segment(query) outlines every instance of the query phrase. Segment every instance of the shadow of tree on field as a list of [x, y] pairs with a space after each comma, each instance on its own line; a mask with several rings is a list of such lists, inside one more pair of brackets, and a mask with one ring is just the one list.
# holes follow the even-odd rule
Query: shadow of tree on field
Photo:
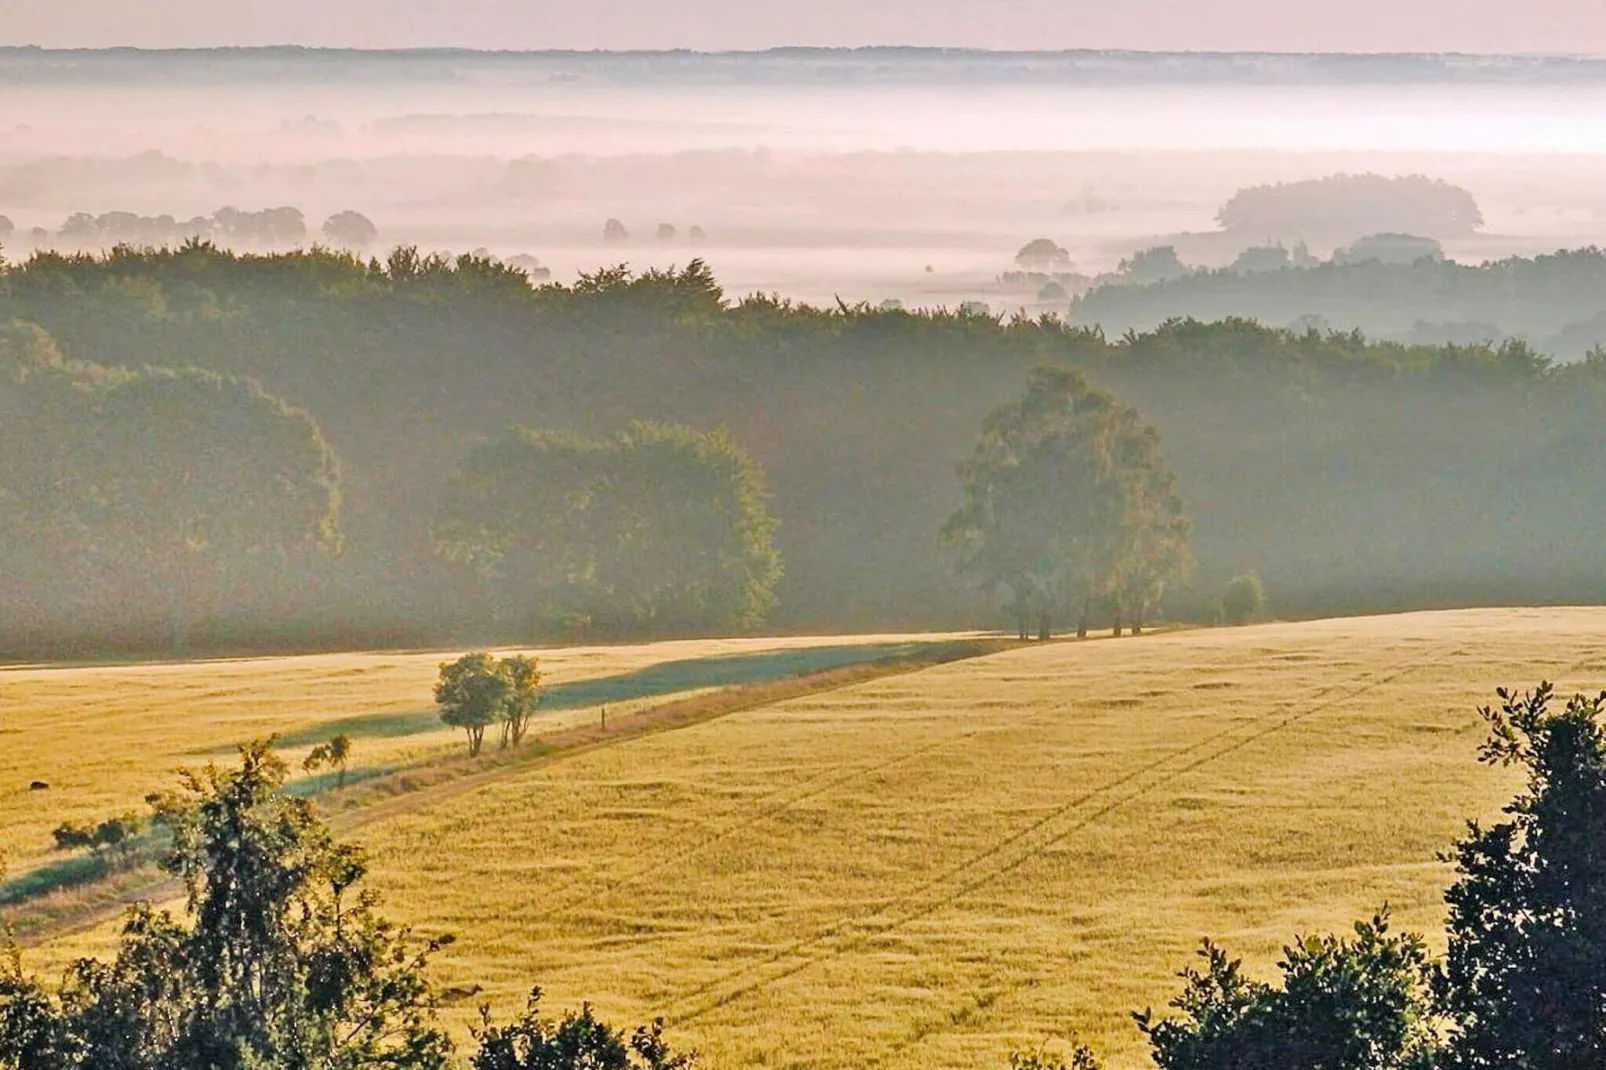
[[[676, 694], [698, 689], [767, 683], [788, 677], [837, 669], [879, 660], [919, 656], [946, 644], [939, 642], [905, 642], [808, 648], [671, 661], [618, 675], [545, 687], [538, 714], [550, 714], [569, 710]], [[278, 738], [280, 747], [314, 746], [340, 733], [352, 738], [395, 738], [440, 730], [439, 712], [432, 708], [418, 711], [367, 715], [334, 721]]]

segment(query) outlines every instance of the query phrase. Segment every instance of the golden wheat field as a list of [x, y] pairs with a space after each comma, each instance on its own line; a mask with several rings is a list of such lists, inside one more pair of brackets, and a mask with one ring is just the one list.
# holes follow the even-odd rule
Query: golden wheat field
[[[389, 914], [426, 932], [458, 936], [435, 962], [453, 1024], [463, 1030], [482, 1000], [509, 1014], [537, 982], [554, 1012], [587, 998], [620, 1022], [665, 1016], [673, 1041], [702, 1049], [712, 1067], [1002, 1068], [1009, 1053], [1080, 1034], [1119, 1068], [1147, 1065], [1129, 1010], [1166, 1001], [1202, 935], [1213, 935], [1266, 976], [1281, 944], [1296, 932], [1340, 927], [1389, 903], [1400, 925], [1433, 933], [1448, 872], [1435, 858], [1471, 817], [1492, 817], [1514, 786], [1509, 774], [1474, 763], [1483, 730], [1475, 709], [1500, 685], [1527, 686], [1545, 678], [1585, 691], [1606, 682], [1606, 609], [1465, 611], [1174, 633], [1137, 639], [1040, 645], [865, 683], [563, 758], [360, 828]], [[106, 928], [33, 952], [36, 963], [103, 944]], [[368, 708], [356, 684], [339, 698], [345, 709]], [[148, 713], [143, 730], [159, 739], [172, 730]], [[265, 664], [256, 686], [277, 688]]]
[[[338, 730], [354, 736], [353, 774], [415, 763], [461, 748], [461, 735], [437, 723], [431, 694], [439, 663], [456, 653], [401, 652], [72, 667], [28, 666], [0, 670], [0, 843], [13, 875], [48, 857], [51, 829], [64, 821], [95, 821], [141, 805], [146, 793], [174, 786], [174, 769], [230, 759], [236, 745], [275, 734], [285, 738], [284, 755], [295, 767], [316, 742]], [[661, 695], [694, 692], [709, 674], [698, 669], [765, 655], [794, 655], [808, 666], [807, 652], [859, 645], [875, 648], [907, 643], [909, 635], [785, 639], [746, 638], [536, 650], [549, 689], [683, 666], [648, 679]], [[531, 731], [541, 733], [597, 716], [594, 702], [543, 715]], [[627, 698], [607, 704], [623, 713], [652, 699]], [[50, 784], [47, 793], [27, 790], [35, 780]]]

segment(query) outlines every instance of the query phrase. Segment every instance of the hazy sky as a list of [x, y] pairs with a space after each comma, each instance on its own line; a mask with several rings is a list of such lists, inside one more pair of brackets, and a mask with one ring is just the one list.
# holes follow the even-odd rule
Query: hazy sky
[[746, 49], [788, 44], [832, 45], [907, 44], [1011, 48], [1100, 48], [1315, 51], [1606, 52], [1606, 3], [1601, 0], [0, 0], [0, 44], [190, 46], [282, 43], [377, 47], [441, 45], [502, 48], [645, 48]]

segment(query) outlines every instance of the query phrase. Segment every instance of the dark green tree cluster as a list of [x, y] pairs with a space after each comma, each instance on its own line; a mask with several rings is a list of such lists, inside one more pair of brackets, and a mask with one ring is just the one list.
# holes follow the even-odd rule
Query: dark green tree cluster
[[[240, 768], [186, 774], [180, 791], [152, 798], [157, 816], [174, 831], [174, 844], [163, 864], [186, 888], [184, 917], [142, 906], [128, 913], [115, 955], [109, 960], [81, 959], [70, 965], [60, 986], [48, 986], [24, 971], [15, 949], [0, 966], [0, 1068], [7, 1070], [446, 1070], [462, 1065], [435, 1015], [437, 1001], [426, 971], [429, 956], [450, 940], [421, 941], [381, 917], [375, 895], [360, 888], [366, 868], [361, 850], [335, 842], [309, 802], [284, 794], [286, 767], [261, 743], [243, 749]], [[693, 1070], [696, 1057], [672, 1052], [657, 1025], [637, 1031], [629, 1043], [586, 1009], [554, 1026], [539, 1017], [534, 1002], [524, 1017], [500, 1027], [486, 1014], [471, 1070]]]
[[137, 813], [128, 813], [93, 823], [65, 822], [51, 832], [58, 851], [90, 851], [94, 857], [104, 860], [109, 857], [119, 863], [130, 861], [134, 841], [146, 827], [146, 821]]
[[1479, 710], [1492, 730], [1481, 754], [1486, 763], [1515, 766], [1525, 774], [1526, 787], [1505, 809], [1506, 819], [1487, 828], [1473, 824], [1452, 851], [1457, 877], [1448, 891], [1447, 954], [1436, 962], [1419, 936], [1392, 933], [1386, 913], [1355, 926], [1353, 936], [1305, 936], [1284, 949], [1277, 985], [1254, 981], [1220, 948], [1206, 940], [1202, 968], [1186, 971], [1170, 1017], [1143, 1011], [1135, 1016], [1159, 1070], [1595, 1070], [1606, 1065], [1606, 695], [1573, 697], [1559, 710], [1552, 686], [1522, 694], [1500, 690], [1500, 705]]
[[613, 438], [596, 440], [519, 428], [472, 453], [448, 489], [433, 532], [440, 553], [503, 585], [533, 608], [538, 631], [567, 627], [664, 625], [683, 630], [746, 628], [763, 622], [771, 610], [780, 570], [762, 470], [723, 432], [702, 433], [683, 427], [636, 422]]
[[1039, 639], [1050, 638], [1056, 615], [1077, 614], [1079, 635], [1085, 636], [1096, 605], [1112, 606], [1118, 635], [1124, 618], [1137, 634], [1169, 583], [1187, 577], [1192, 565], [1189, 528], [1173, 478], [1160, 456], [1157, 433], [1106, 393], [1091, 388], [1077, 372], [1045, 368], [1032, 372], [1024, 398], [989, 415], [972, 458], [959, 467], [966, 501], [943, 528], [944, 539], [959, 550], [961, 570], [989, 591], [1005, 590], [1022, 639], [1035, 620]]
[[665, 1041], [661, 1022], [639, 1027], [629, 1037], [598, 1019], [588, 1003], [555, 1022], [540, 1015], [540, 989], [533, 990], [524, 1017], [505, 1026], [499, 1025], [483, 1010], [481, 1027], [475, 1031], [479, 1049], [470, 1061], [470, 1070], [695, 1070], [698, 1064], [696, 1053], [677, 1053]]
[[496, 725], [501, 727], [500, 747], [516, 746], [522, 742], [541, 699], [541, 675], [536, 657], [518, 655], [499, 659], [487, 653], [469, 653], [454, 662], [442, 664], [434, 695], [443, 723], [465, 730], [471, 757], [480, 754], [486, 729]]
[[183, 648], [192, 616], [244, 584], [283, 589], [307, 573], [312, 554], [338, 546], [338, 476], [332, 453], [311, 418], [263, 392], [255, 383], [206, 371], [154, 368], [136, 372], [67, 363], [37, 326], [0, 326], [0, 530], [9, 567], [0, 572], [0, 591], [22, 617], [36, 604], [53, 600], [129, 621], [165, 621], [174, 648]]

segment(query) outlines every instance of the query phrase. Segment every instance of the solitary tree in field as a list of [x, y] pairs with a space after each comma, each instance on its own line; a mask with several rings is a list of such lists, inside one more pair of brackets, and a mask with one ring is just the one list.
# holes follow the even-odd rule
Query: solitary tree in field
[[[1125, 581], [1130, 597], [1150, 603], [1162, 583], [1182, 571], [1183, 556], [1174, 543], [1187, 537], [1168, 477], [1158, 455], [1156, 434], [1106, 393], [1090, 388], [1076, 371], [1043, 368], [1031, 373], [1024, 398], [990, 414], [972, 458], [960, 466], [965, 501], [944, 526], [943, 538], [960, 552], [960, 568], [989, 591], [1006, 590], [1023, 639], [1035, 617], [1039, 638], [1050, 637], [1056, 612], [1078, 613], [1078, 634], [1085, 634], [1092, 605]], [[1131, 558], [1148, 554], [1141, 567]]]
[[337, 788], [344, 788], [351, 748], [351, 739], [343, 733], [334, 736], [324, 743], [317, 746], [308, 754], [303, 763], [303, 769], [310, 773], [322, 768], [337, 770]]
[[509, 687], [505, 702], [502, 747], [521, 743], [541, 698], [540, 682], [542, 674], [539, 670], [537, 658], [530, 656], [513, 656], [502, 660], [501, 668], [508, 681]]
[[497, 659], [486, 653], [470, 653], [451, 663], [442, 663], [434, 694], [444, 723], [464, 730], [467, 736], [470, 756], [480, 754], [485, 731], [489, 726], [500, 723], [506, 718], [508, 701], [512, 688], [506, 669]]

